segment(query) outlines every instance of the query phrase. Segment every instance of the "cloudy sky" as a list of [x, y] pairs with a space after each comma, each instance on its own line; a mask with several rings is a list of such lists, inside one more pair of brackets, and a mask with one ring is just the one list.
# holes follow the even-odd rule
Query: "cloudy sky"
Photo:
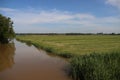
[[0, 13], [6, 16], [11, 17], [14, 22], [14, 28], [16, 33], [49, 33], [53, 32], [64, 33], [70, 32], [85, 33], [93, 33], [100, 32], [109, 33], [113, 32], [118, 33], [120, 32], [120, 0], [0, 0]]

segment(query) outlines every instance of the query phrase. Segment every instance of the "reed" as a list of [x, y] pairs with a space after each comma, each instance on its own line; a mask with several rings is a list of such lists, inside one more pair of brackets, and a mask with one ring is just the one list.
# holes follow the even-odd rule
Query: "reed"
[[74, 80], [120, 80], [120, 52], [113, 52], [109, 53], [100, 53], [102, 54], [97, 53], [93, 53], [88, 55], [84, 55], [73, 57], [70, 62], [71, 70], [71, 75]]

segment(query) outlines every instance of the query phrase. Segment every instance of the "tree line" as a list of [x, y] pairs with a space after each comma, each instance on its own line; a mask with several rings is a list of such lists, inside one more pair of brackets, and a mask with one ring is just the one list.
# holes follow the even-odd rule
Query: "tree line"
[[16, 35], [120, 35], [120, 33], [16, 33]]

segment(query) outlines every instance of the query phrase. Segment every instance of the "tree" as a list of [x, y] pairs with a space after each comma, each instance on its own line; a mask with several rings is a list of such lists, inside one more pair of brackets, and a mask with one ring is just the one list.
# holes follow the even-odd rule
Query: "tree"
[[13, 29], [13, 21], [11, 21], [11, 18], [3, 16], [4, 15], [0, 14], [0, 43], [7, 43], [15, 37], [15, 33]]

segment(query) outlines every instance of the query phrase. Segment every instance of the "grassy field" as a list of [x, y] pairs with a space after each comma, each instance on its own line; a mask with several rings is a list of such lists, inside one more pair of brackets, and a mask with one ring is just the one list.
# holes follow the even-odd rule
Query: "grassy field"
[[47, 51], [59, 56], [66, 57], [71, 57], [70, 61], [70, 65], [71, 69], [70, 74], [74, 80], [120, 80], [120, 43], [120, 35], [79, 35], [75, 36], [55, 35], [26, 35], [22, 36], [17, 36], [17, 39], [21, 41], [27, 42], [27, 44], [31, 43], [37, 47], [39, 47]]
[[48, 35], [30, 35], [28, 36], [17, 36], [17, 40], [18, 39], [25, 41], [29, 43], [34, 43], [35, 45], [40, 47], [46, 50], [46, 51], [54, 53], [59, 55], [60, 54], [76, 55], [81, 54], [79, 55], [83, 54], [87, 54], [95, 52], [98, 53], [107, 52], [116, 51], [120, 51], [120, 35], [113, 36], [111, 35], [87, 35], [73, 36], [57, 35], [53, 35], [55, 36], [51, 35], [47, 36]]

